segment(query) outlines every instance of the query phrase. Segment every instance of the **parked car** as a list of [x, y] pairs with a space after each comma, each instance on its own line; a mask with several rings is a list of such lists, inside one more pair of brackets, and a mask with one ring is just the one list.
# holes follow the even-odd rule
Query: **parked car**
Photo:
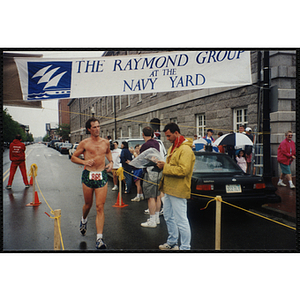
[[60, 148], [60, 153], [63, 154], [67, 154], [69, 153], [69, 149], [71, 149], [73, 145], [70, 143], [64, 143], [60, 146], [59, 150]]
[[58, 151], [60, 151], [59, 147], [64, 143], [62, 142], [57, 142], [59, 143], [55, 143], [55, 149]]
[[280, 202], [281, 198], [275, 194], [276, 188], [266, 189], [266, 185], [263, 177], [254, 175], [246, 174], [237, 164], [233, 159], [226, 154], [211, 152], [203, 152], [195, 152], [195, 162], [191, 185], [191, 200], [205, 200], [205, 204], [210, 199], [206, 197], [201, 197], [201, 195], [208, 196], [221, 196], [224, 201], [242, 206], [244, 205], [248, 207], [274, 202]]
[[48, 147], [54, 148], [55, 150], [55, 145], [53, 145], [57, 142], [59, 142], [59, 140], [53, 139], [55, 140], [51, 140], [48, 144]]
[[[80, 144], [76, 143], [72, 146], [73, 147], [69, 149], [69, 159], [71, 159], [71, 157], [75, 151], [77, 147], [77, 146]], [[82, 154], [80, 154], [79, 158], [84, 159], [84, 155]]]
[[[118, 148], [121, 148], [121, 145], [123, 141], [126, 141], [128, 144], [129, 149], [130, 147], [134, 148], [135, 146], [135, 145], [139, 144], [141, 145], [145, 143], [145, 140], [142, 138], [121, 138], [123, 139], [119, 139], [115, 140], [118, 141]], [[159, 142], [160, 146], [160, 151], [161, 155], [165, 158], [167, 154], [167, 152], [164, 145], [161, 140], [155, 139]]]

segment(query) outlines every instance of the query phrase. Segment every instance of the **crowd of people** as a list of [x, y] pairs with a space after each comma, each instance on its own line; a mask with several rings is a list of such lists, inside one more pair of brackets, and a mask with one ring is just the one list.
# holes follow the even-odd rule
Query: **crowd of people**
[[[93, 203], [94, 194], [96, 205], [96, 249], [107, 249], [103, 238], [104, 218], [104, 209], [107, 193], [108, 171], [113, 173], [113, 191], [119, 191], [118, 180], [123, 181], [125, 188], [124, 193], [130, 193], [134, 184], [138, 193], [131, 201], [138, 202], [144, 200], [148, 200], [148, 209], [144, 212], [149, 214], [149, 218], [140, 225], [146, 228], [156, 228], [160, 223], [160, 216], [163, 215], [167, 226], [168, 236], [166, 243], [158, 246], [160, 250], [190, 250], [191, 236], [189, 221], [187, 217], [187, 201], [190, 197], [191, 179], [195, 161], [195, 140], [200, 139], [195, 134], [194, 141], [181, 135], [178, 125], [174, 123], [170, 123], [165, 126], [163, 131], [167, 140], [171, 143], [166, 159], [156, 159], [153, 167], [134, 168], [131, 164], [132, 160], [151, 148], [160, 151], [160, 146], [157, 140], [161, 138], [161, 134], [155, 133], [149, 125], [142, 129], [142, 135], [145, 142], [141, 145], [137, 144], [134, 148], [129, 148], [127, 142], [123, 141], [120, 149], [117, 141], [112, 141], [110, 135], [106, 139], [100, 137], [100, 122], [94, 118], [90, 118], [86, 123], [86, 129], [91, 136], [80, 142], [71, 159], [73, 163], [84, 165], [81, 179], [84, 201], [79, 228], [81, 234], [85, 235], [87, 231], [88, 215]], [[296, 157], [295, 144], [292, 140], [293, 135], [292, 131], [287, 131], [285, 140], [279, 144], [277, 158], [282, 172], [277, 186], [287, 186], [283, 181], [287, 177], [290, 188], [295, 188], [292, 179], [290, 165]], [[21, 143], [21, 139], [18, 135], [10, 147], [10, 154], [11, 164], [9, 181], [5, 189], [11, 189], [12, 182], [16, 171], [19, 166], [23, 177], [25, 188], [29, 187], [26, 173], [25, 158], [25, 145]], [[244, 147], [237, 149], [222, 145], [218, 145], [217, 151], [231, 155], [231, 150], [237, 163], [245, 173], [249, 173], [251, 168], [252, 153], [251, 148]], [[212, 146], [215, 141], [213, 129], [208, 129], [206, 134], [203, 138], [206, 142], [206, 147], [200, 151], [206, 151], [211, 146], [210, 151], [215, 151]], [[239, 132], [247, 135], [252, 142], [253, 140], [250, 127], [240, 126]], [[84, 160], [78, 157], [84, 153]], [[223, 132], [218, 132], [218, 137], [222, 136]], [[106, 165], [105, 157], [109, 161]]]

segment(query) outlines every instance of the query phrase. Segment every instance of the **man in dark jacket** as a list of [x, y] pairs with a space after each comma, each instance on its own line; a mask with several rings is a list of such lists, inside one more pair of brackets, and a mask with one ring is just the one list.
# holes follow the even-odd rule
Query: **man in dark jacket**
[[19, 166], [23, 179], [26, 188], [27, 188], [31, 185], [29, 185], [27, 176], [25, 160], [25, 152], [26, 148], [24, 144], [21, 141], [21, 135], [18, 134], [15, 139], [14, 139], [10, 145], [10, 154], [9, 152], [11, 163], [10, 170], [10, 174], [8, 182], [8, 184], [6, 187], [6, 189], [10, 190], [11, 188], [15, 173], [18, 167]]

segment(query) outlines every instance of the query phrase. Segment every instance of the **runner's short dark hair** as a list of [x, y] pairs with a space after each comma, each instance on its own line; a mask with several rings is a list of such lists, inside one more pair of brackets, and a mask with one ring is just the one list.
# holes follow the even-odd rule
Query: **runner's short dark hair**
[[165, 131], [170, 130], [171, 133], [175, 133], [177, 131], [179, 134], [180, 132], [180, 130], [177, 124], [175, 123], [167, 123], [169, 124], [165, 125], [165, 127], [163, 131], [163, 132], [167, 132]]
[[88, 119], [86, 123], [86, 127], [87, 132], [89, 131], [87, 129], [90, 129], [91, 127], [91, 122], [96, 122], [97, 121], [100, 125], [100, 121], [97, 119], [93, 117], [89, 119]]

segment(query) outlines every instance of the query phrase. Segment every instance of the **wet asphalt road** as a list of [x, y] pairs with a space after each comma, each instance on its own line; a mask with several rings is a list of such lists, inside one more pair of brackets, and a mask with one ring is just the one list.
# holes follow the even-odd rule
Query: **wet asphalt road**
[[[27, 146], [27, 172], [34, 162], [38, 167], [37, 180], [43, 195], [53, 210], [60, 209], [62, 214], [61, 225], [64, 246], [66, 251], [95, 251], [95, 243], [96, 235], [95, 220], [96, 212], [94, 203], [89, 215], [88, 230], [86, 236], [81, 236], [79, 232], [79, 223], [82, 211], [83, 199], [81, 184], [80, 180], [83, 167], [72, 163], [66, 155], [62, 155], [53, 149], [41, 144]], [[39, 190], [39, 200], [43, 203], [37, 207], [27, 207], [26, 204], [32, 202], [32, 187], [25, 189], [19, 169], [17, 170], [11, 191], [4, 190], [8, 180], [6, 172], [9, 168], [8, 149], [3, 154], [3, 251], [30, 251], [53, 251], [54, 220], [49, 218], [44, 212], [51, 213]], [[147, 217], [143, 212], [147, 207], [147, 201], [135, 202], [129, 201], [136, 195], [134, 189], [130, 195], [122, 194], [123, 202], [129, 206], [122, 208], [113, 207], [117, 200], [118, 192], [110, 191], [113, 185], [110, 177], [108, 184], [108, 193], [105, 208], [105, 214], [104, 239], [108, 246], [108, 251], [127, 252], [133, 251], [144, 252], [159, 251], [158, 246], [167, 240], [167, 229], [163, 217], [160, 217], [161, 223], [157, 228], [153, 229], [140, 227], [140, 223], [146, 221]], [[221, 249], [227, 251], [292, 251], [296, 249], [296, 231], [227, 206], [222, 205], [222, 232]], [[214, 251], [214, 203], [205, 210], [201, 211], [202, 203], [188, 202], [188, 216], [190, 221], [192, 233], [192, 251]]]

